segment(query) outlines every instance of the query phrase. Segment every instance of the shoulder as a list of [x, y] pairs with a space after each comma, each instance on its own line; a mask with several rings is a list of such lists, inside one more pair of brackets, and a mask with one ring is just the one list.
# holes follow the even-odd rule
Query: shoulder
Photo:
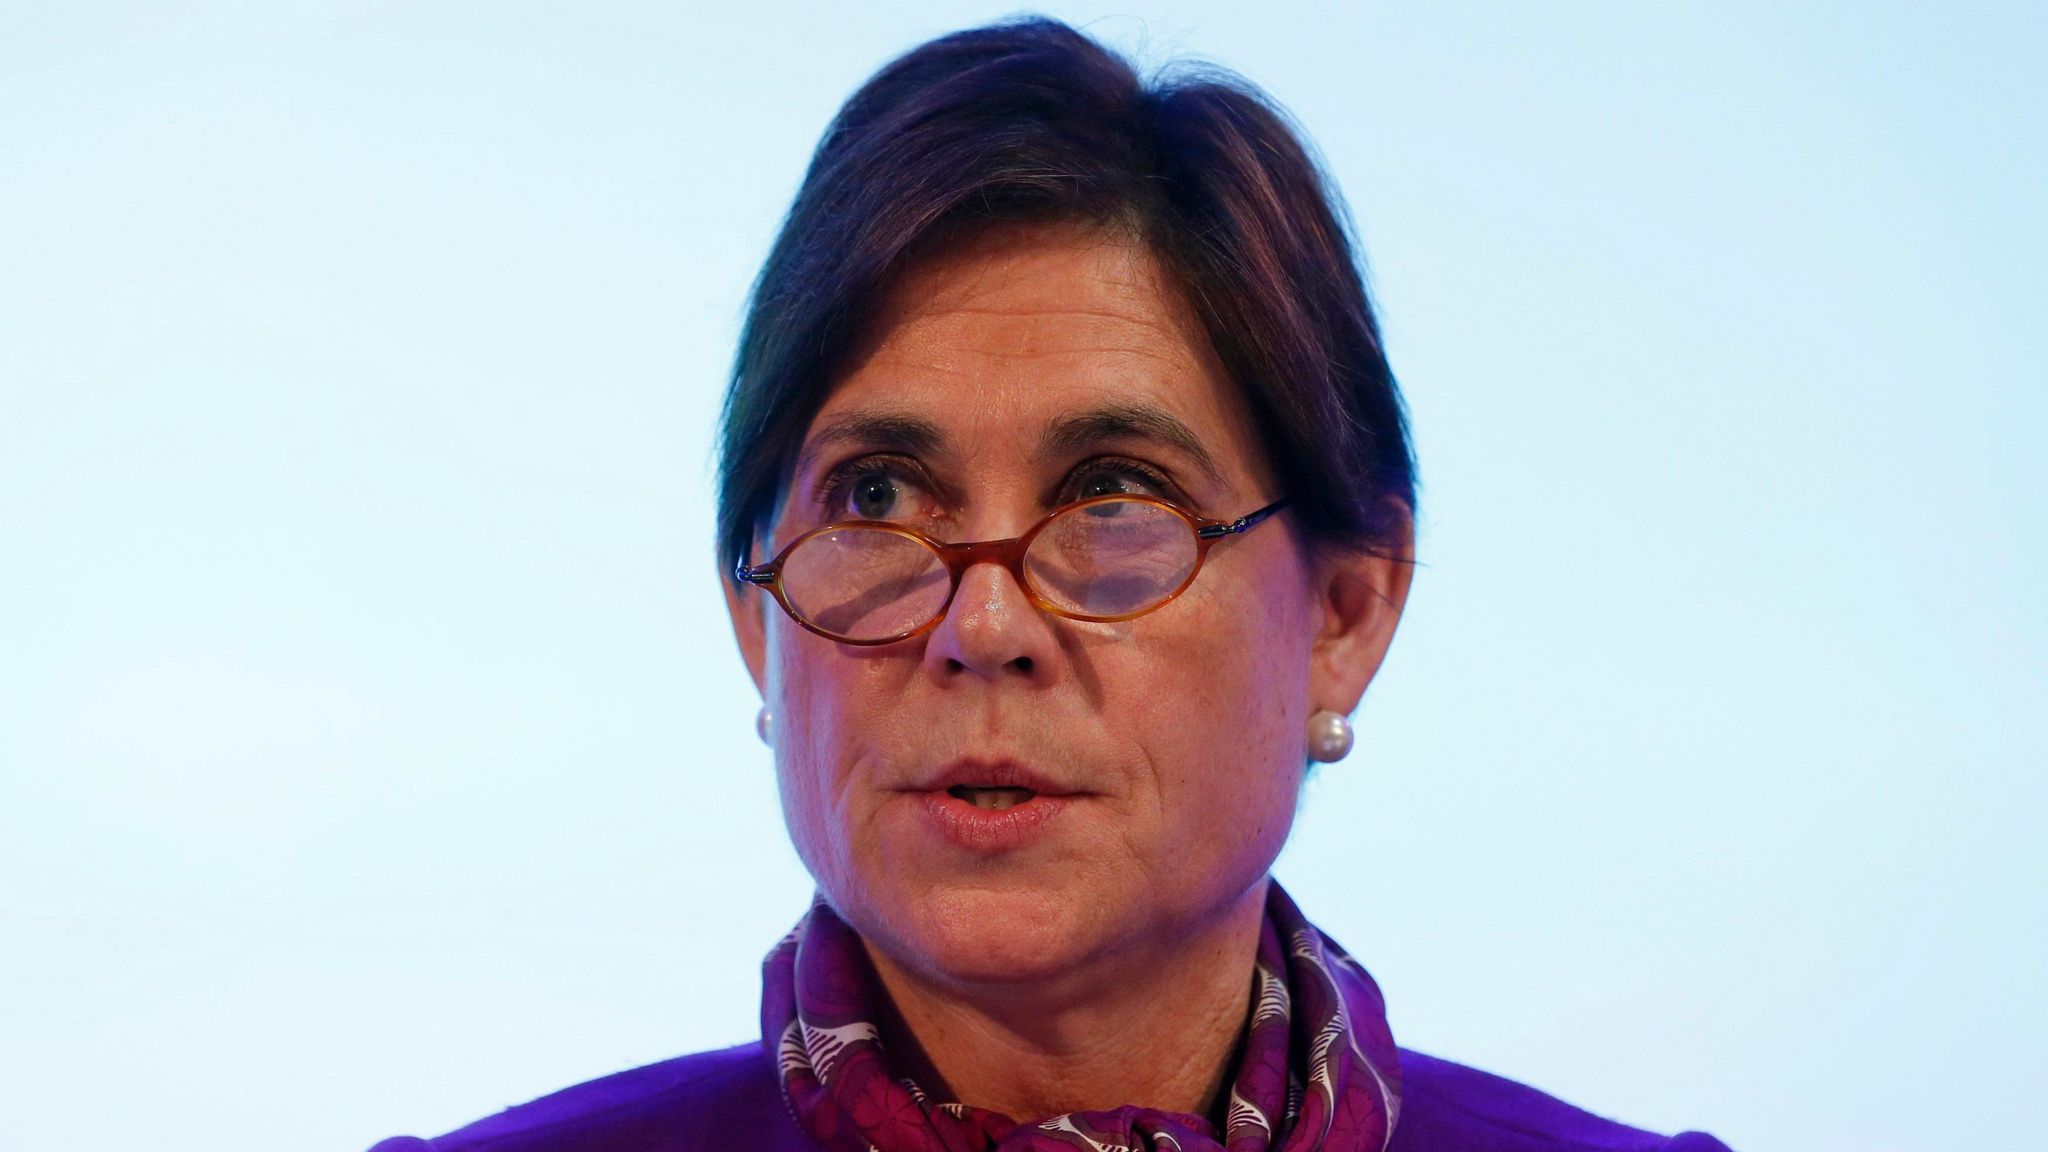
[[689, 1152], [731, 1148], [734, 1132], [749, 1133], [749, 1147], [771, 1152], [807, 1152], [813, 1147], [786, 1111], [768, 1055], [758, 1042], [685, 1056], [599, 1078], [505, 1110], [433, 1140], [401, 1136], [380, 1142], [369, 1152]]
[[1667, 1137], [1599, 1117], [1527, 1086], [1479, 1070], [1404, 1049], [1399, 1054], [1402, 1083], [1401, 1110], [1388, 1152], [1730, 1152], [1719, 1140], [1698, 1131]]
[[[731, 1147], [733, 1133], [749, 1133], [748, 1147], [766, 1152], [808, 1152], [812, 1147], [785, 1109], [771, 1064], [760, 1044], [753, 1043], [673, 1059], [597, 1079], [506, 1110], [434, 1140], [402, 1137], [381, 1142], [370, 1152], [688, 1152]], [[1388, 1152], [1729, 1152], [1720, 1141], [1697, 1131], [1668, 1138], [1599, 1117], [1532, 1088], [1473, 1068], [1402, 1049], [1402, 1109]]]

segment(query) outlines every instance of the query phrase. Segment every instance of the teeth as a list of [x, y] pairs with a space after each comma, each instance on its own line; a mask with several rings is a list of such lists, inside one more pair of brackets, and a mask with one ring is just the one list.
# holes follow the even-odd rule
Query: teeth
[[988, 787], [956, 786], [948, 790], [952, 795], [970, 802], [978, 808], [988, 810], [1002, 810], [1030, 800], [1036, 795], [1032, 790], [1020, 787]]

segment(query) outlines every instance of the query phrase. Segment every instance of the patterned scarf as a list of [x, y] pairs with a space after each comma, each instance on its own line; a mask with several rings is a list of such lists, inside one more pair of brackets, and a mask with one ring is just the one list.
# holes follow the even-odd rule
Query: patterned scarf
[[881, 993], [856, 934], [820, 900], [764, 962], [763, 1043], [774, 1043], [785, 1096], [801, 1126], [824, 1147], [839, 1152], [1297, 1152], [1384, 1152], [1399, 1111], [1398, 1059], [1377, 985], [1359, 964], [1306, 920], [1277, 883], [1271, 883], [1255, 965], [1255, 999], [1228, 1098], [1223, 1134], [1206, 1117], [1131, 1106], [1056, 1116], [1031, 1125], [970, 1105], [936, 1102], [890, 1058], [881, 1046], [873, 1004]]

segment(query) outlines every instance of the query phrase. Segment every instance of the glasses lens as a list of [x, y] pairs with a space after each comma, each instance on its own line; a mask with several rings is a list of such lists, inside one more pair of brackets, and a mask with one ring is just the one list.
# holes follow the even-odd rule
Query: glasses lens
[[781, 571], [782, 591], [796, 614], [823, 630], [851, 641], [887, 640], [911, 632], [941, 614], [950, 590], [949, 572], [937, 554], [913, 538], [881, 529], [848, 527], [809, 537], [785, 558]]
[[1063, 610], [1079, 615], [1108, 617], [1132, 614], [1157, 605], [1185, 585], [1197, 564], [1198, 546], [1193, 526], [1183, 517], [1155, 503], [1136, 499], [1108, 501], [1078, 506], [1056, 515], [1034, 538], [1024, 558], [1024, 568], [1034, 590]]

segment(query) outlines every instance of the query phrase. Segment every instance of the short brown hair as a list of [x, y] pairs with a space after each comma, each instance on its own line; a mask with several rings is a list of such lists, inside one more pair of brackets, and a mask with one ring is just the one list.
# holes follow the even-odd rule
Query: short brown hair
[[773, 511], [810, 423], [844, 372], [886, 286], [920, 253], [974, 228], [1005, 222], [1078, 221], [1126, 229], [1145, 243], [1183, 295], [1255, 416], [1259, 438], [1308, 539], [1373, 550], [1399, 546], [1415, 503], [1414, 463], [1401, 396], [1387, 362], [1342, 203], [1281, 111], [1244, 79], [1218, 68], [1174, 68], [1147, 83], [1126, 60], [1061, 22], [1035, 17], [997, 23], [931, 40], [884, 67], [849, 99], [824, 134], [752, 294], [722, 418], [718, 547], [727, 570], [745, 558], [757, 528]]

